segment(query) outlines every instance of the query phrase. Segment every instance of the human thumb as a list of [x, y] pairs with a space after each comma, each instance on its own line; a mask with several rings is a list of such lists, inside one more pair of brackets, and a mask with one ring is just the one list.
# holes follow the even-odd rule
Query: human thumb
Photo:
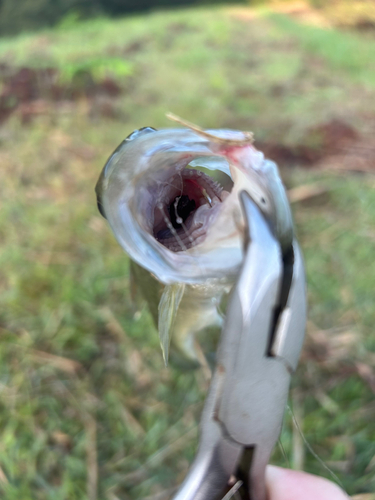
[[348, 500], [349, 496], [335, 484], [323, 478], [309, 474], [305, 472], [286, 469], [274, 466], [268, 466], [266, 472], [266, 480], [268, 495], [268, 500]]

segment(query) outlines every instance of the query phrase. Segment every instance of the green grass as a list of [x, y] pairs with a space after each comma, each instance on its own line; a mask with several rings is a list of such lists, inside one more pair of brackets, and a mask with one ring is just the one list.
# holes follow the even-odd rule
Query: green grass
[[341, 32], [329, 29], [325, 30], [312, 26], [301, 25], [286, 16], [276, 15], [272, 15], [274, 22], [284, 30], [291, 33], [298, 38], [303, 47], [309, 52], [323, 58], [327, 61], [333, 71], [338, 72], [342, 71], [343, 79], [347, 76], [365, 86], [375, 88], [375, 70], [372, 63], [375, 57], [375, 45], [374, 41], [357, 33], [351, 32]]
[[[130, 301], [127, 259], [97, 212], [93, 186], [107, 157], [124, 137], [140, 126], [169, 127], [164, 112], [172, 111], [203, 126], [251, 129], [257, 138], [298, 145], [311, 126], [336, 118], [352, 124], [360, 133], [366, 133], [375, 114], [372, 69], [367, 65], [375, 43], [345, 34], [301, 27], [281, 17], [260, 17], [252, 21], [239, 20], [222, 9], [157, 13], [116, 20], [95, 20], [64, 29], [0, 40], [0, 61], [19, 65], [52, 66], [68, 70], [91, 61], [110, 63], [105, 69], [123, 86], [123, 95], [111, 101], [117, 119], [102, 117], [99, 100], [50, 105], [47, 112], [23, 127], [18, 113], [0, 127], [0, 163], [1, 167], [0, 256], [0, 439], [0, 496], [6, 500], [89, 499], [137, 499], [163, 491], [181, 482], [194, 455], [197, 438], [197, 425], [205, 394], [204, 375], [174, 366], [165, 370], [156, 334], [147, 311]], [[324, 202], [296, 206], [295, 220], [306, 263], [309, 299], [309, 341], [293, 384], [292, 403], [308, 442], [339, 477], [350, 494], [374, 492], [375, 425], [373, 395], [369, 384], [355, 372], [356, 364], [370, 366], [375, 352], [373, 289], [375, 274], [373, 259], [375, 216], [374, 177], [293, 169], [283, 171], [288, 185], [297, 185], [318, 180], [330, 190]], [[294, 460], [293, 441], [298, 433], [288, 415], [281, 440], [290, 460]], [[304, 469], [330, 477], [321, 464], [306, 450]], [[273, 462], [287, 465], [278, 449]], [[321, 329], [327, 345], [316, 342]], [[319, 351], [318, 359], [311, 354], [314, 347]]]

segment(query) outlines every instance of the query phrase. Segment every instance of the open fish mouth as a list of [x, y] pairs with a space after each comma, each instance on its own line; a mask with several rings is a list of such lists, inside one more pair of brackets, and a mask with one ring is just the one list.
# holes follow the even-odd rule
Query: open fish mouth
[[174, 252], [185, 251], [203, 242], [207, 235], [208, 229], [217, 216], [223, 203], [230, 193], [230, 182], [226, 182], [227, 189], [216, 180], [206, 173], [189, 165], [181, 170], [176, 168], [175, 174], [170, 177], [166, 186], [160, 190], [155, 198], [154, 219], [152, 233], [156, 240], [168, 249]]
[[203, 130], [186, 123], [187, 128], [156, 130], [150, 127], [139, 129], [128, 136], [113, 153], [105, 165], [96, 186], [97, 201], [100, 212], [108, 221], [118, 241], [133, 260], [149, 271], [164, 284], [180, 283], [195, 284], [236, 276], [243, 257], [244, 222], [239, 199], [240, 192], [245, 190], [261, 210], [283, 247], [288, 247], [292, 236], [292, 221], [288, 202], [276, 165], [253, 147], [251, 133], [228, 130]]

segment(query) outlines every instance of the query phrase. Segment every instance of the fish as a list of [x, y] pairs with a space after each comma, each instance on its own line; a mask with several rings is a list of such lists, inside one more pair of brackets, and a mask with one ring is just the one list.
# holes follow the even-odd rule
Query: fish
[[116, 239], [131, 259], [130, 272], [131, 280], [140, 291], [147, 303], [158, 329], [163, 356], [166, 365], [171, 348], [179, 362], [199, 367], [206, 363], [207, 357], [200, 346], [207, 332], [219, 332], [225, 314], [225, 303], [238, 274], [243, 258], [245, 223], [241, 208], [240, 193], [246, 190], [264, 215], [278, 240], [283, 251], [290, 247], [293, 236], [293, 221], [287, 197], [277, 166], [253, 146], [253, 133], [223, 129], [205, 130], [172, 114], [167, 116], [184, 127], [157, 130], [151, 127], [145, 127], [131, 133], [115, 150], [105, 164], [95, 188], [99, 212], [107, 219]]

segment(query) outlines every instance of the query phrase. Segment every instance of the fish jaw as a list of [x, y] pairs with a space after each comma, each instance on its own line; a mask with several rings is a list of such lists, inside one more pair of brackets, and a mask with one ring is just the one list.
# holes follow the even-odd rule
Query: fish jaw
[[277, 239], [280, 243], [282, 250], [285, 251], [291, 246], [293, 238], [293, 221], [289, 203], [286, 192], [279, 173], [276, 163], [264, 157], [263, 153], [250, 146], [238, 147], [232, 146], [219, 149], [220, 153], [227, 158], [231, 167], [231, 175], [234, 182], [235, 192], [237, 199], [242, 191], [246, 191], [263, 213], [270, 224], [273, 231]]
[[[239, 201], [240, 191], [246, 190], [266, 216], [275, 231], [280, 233], [285, 241], [291, 238], [291, 217], [284, 189], [279, 178], [276, 165], [264, 159], [264, 155], [249, 145], [237, 146], [223, 142], [215, 143], [189, 130], [160, 130], [140, 136], [119, 148], [107, 164], [98, 185], [101, 206], [118, 241], [134, 261], [151, 272], [160, 281], [165, 284], [181, 283], [194, 284], [235, 277], [242, 260], [242, 243], [244, 231], [244, 223]], [[163, 200], [171, 187], [170, 179], [181, 174], [189, 163], [196, 159], [204, 157], [225, 159], [234, 184], [231, 193], [213, 207], [201, 206], [196, 210], [194, 219], [196, 223], [202, 222], [205, 230], [194, 239], [194, 244], [189, 249], [178, 242], [182, 251], [172, 251], [156, 239], [153, 229], [157, 216], [155, 197]], [[240, 131], [213, 131], [219, 136], [234, 138], [242, 136]], [[218, 170], [224, 171], [222, 166], [218, 165]]]

